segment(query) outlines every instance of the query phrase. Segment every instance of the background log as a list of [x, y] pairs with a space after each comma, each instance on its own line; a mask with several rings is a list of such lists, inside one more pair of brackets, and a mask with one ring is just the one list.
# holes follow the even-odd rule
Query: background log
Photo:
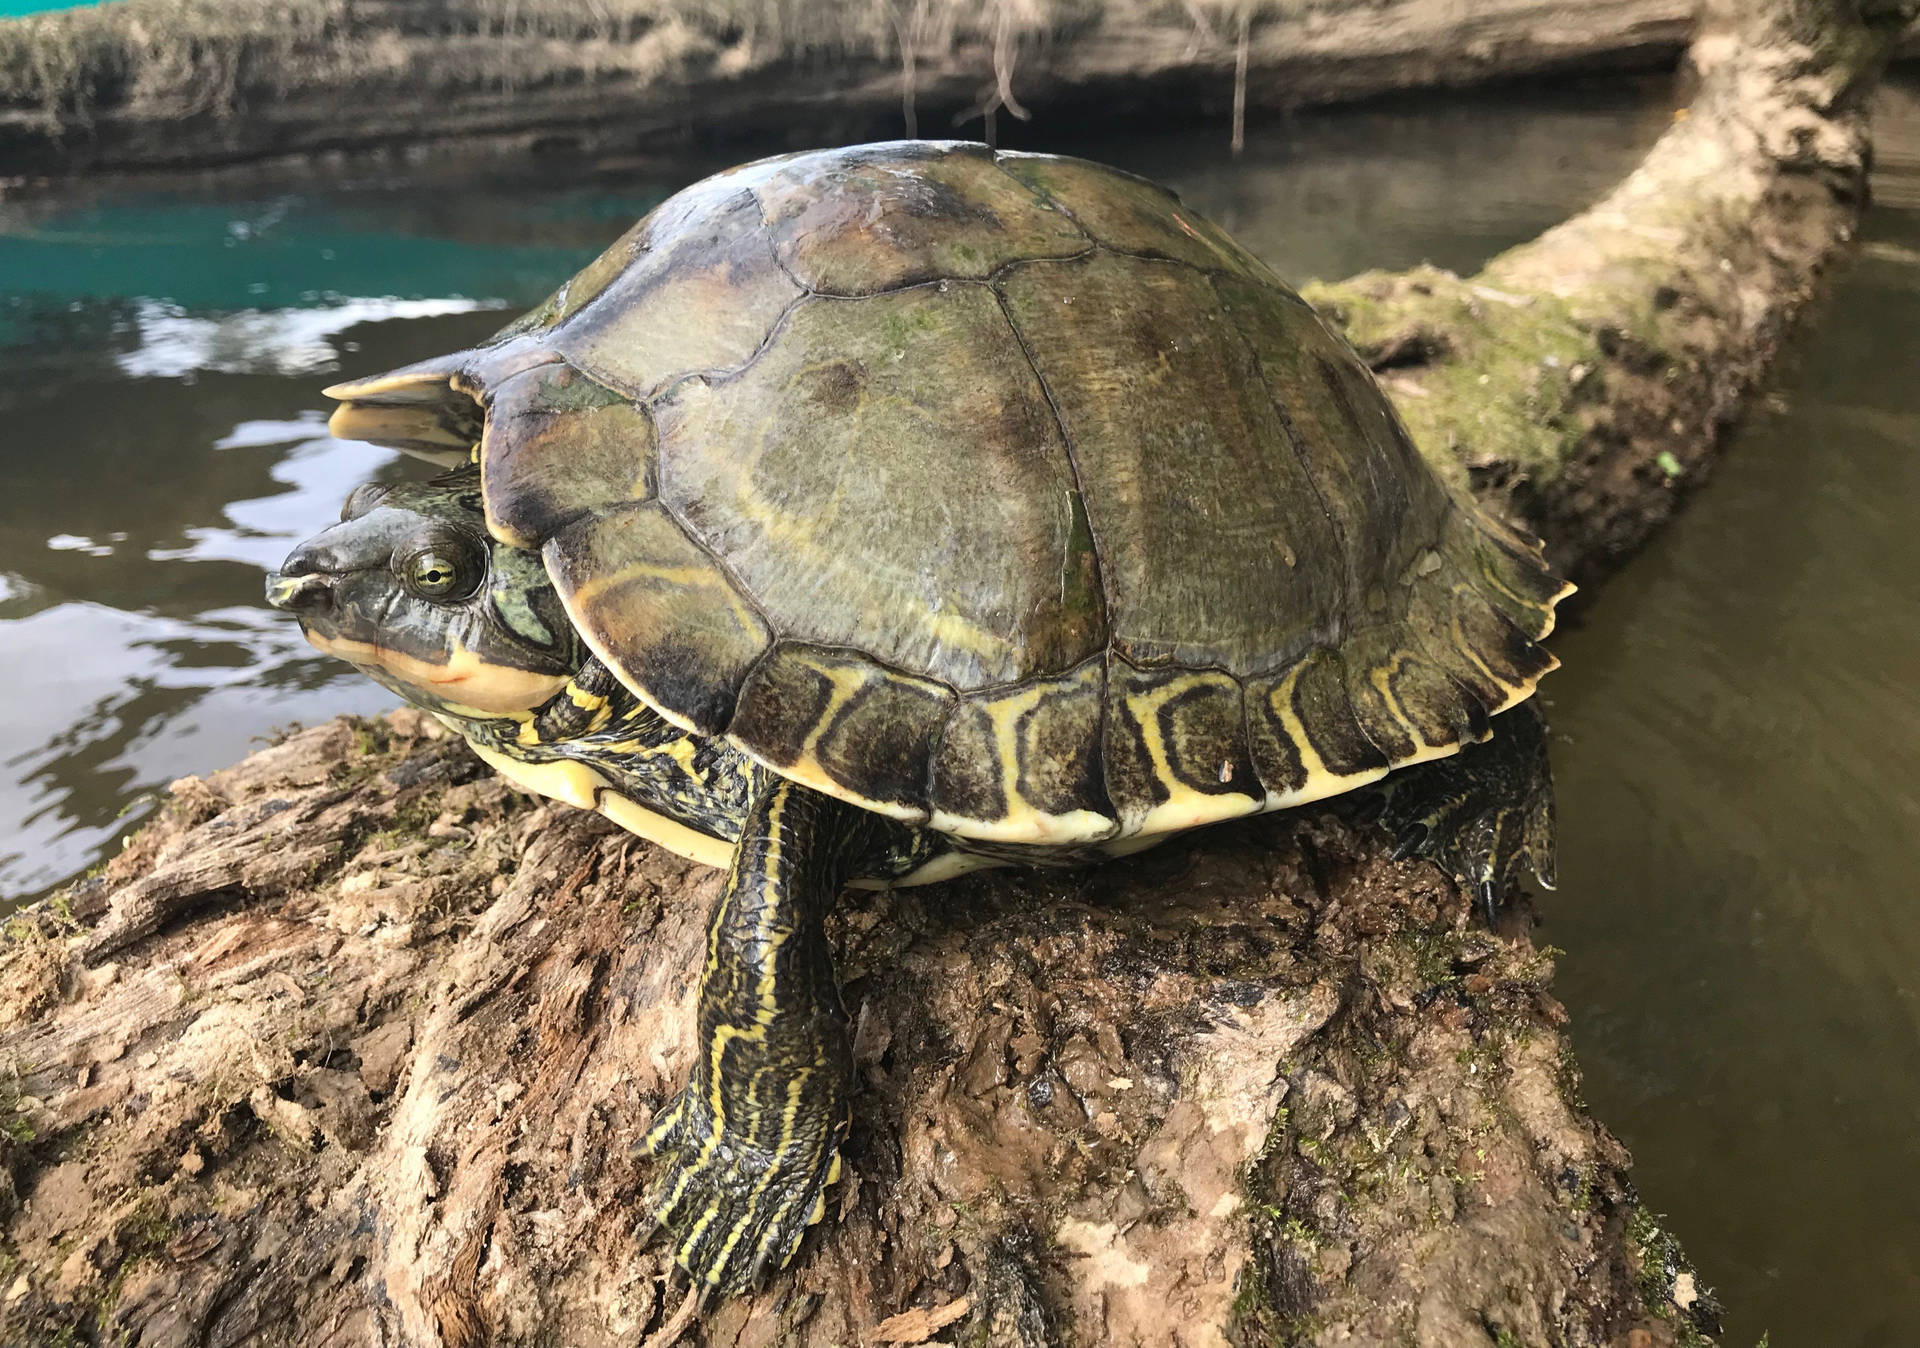
[[[788, 1276], [720, 1308], [697, 1329], [707, 1343], [1673, 1345], [1712, 1331], [1713, 1306], [1674, 1243], [1634, 1201], [1624, 1151], [1581, 1107], [1546, 953], [1530, 943], [1524, 907], [1489, 934], [1432, 866], [1388, 861], [1374, 831], [1338, 809], [1227, 824], [1088, 874], [982, 875], [931, 889], [851, 897], [834, 924], [862, 1079], [845, 1185]], [[12, 920], [0, 955], [2, 1343], [634, 1345], [666, 1321], [675, 1301], [662, 1254], [635, 1230], [648, 1167], [633, 1145], [687, 1068], [697, 946], [719, 878], [576, 812], [522, 798], [412, 713], [309, 729], [207, 780], [189, 779], [103, 874]], [[1453, 447], [1472, 483], [1550, 527], [1562, 564], [1589, 571], [1631, 544], [1708, 454], [1859, 209], [1865, 141], [1858, 104], [1912, 7], [1806, 3], [1761, 18], [1720, 11], [1698, 45], [1702, 97], [1613, 198], [1465, 281], [1432, 271], [1326, 288], [1438, 455]]]
[[0, 174], [214, 163], [322, 151], [479, 140], [500, 147], [642, 156], [695, 139], [746, 139], [803, 146], [901, 136], [910, 121], [921, 135], [982, 134], [981, 111], [1004, 85], [1023, 106], [1054, 123], [1074, 117], [1164, 119], [1171, 108], [1217, 116], [1227, 139], [1242, 14], [1248, 22], [1246, 94], [1255, 110], [1309, 106], [1403, 91], [1580, 71], [1670, 67], [1686, 44], [1691, 0], [998, 0], [436, 0], [120, 0], [114, 4], [0, 24]]

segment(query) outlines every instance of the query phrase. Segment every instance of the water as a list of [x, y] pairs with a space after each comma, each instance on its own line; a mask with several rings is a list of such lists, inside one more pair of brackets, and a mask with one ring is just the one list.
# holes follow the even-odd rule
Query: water
[[1792, 356], [1773, 409], [1750, 418], [1712, 483], [1680, 521], [1610, 585], [1585, 622], [1555, 645], [1567, 667], [1552, 680], [1566, 901], [1551, 904], [1547, 937], [1568, 951], [1559, 977], [1595, 1111], [1635, 1149], [1639, 1186], [1730, 1300], [1729, 1343], [1810, 1344], [1909, 1348], [1920, 1332], [1920, 770], [1920, 632], [1914, 594], [1920, 575], [1920, 394], [1912, 368], [1920, 322], [1920, 100], [1883, 104], [1877, 207], [1868, 215], [1861, 254], [1840, 276]]
[[[1553, 692], [1563, 796], [1563, 892], [1548, 908], [1594, 1106], [1640, 1156], [1639, 1181], [1734, 1308], [1728, 1343], [1920, 1343], [1920, 1238], [1907, 1207], [1920, 1188], [1920, 1015], [1914, 999], [1920, 920], [1912, 876], [1920, 657], [1905, 580], [1920, 572], [1905, 515], [1920, 489], [1920, 398], [1905, 363], [1920, 312], [1920, 154], [1920, 114], [1909, 99], [1893, 106], [1885, 205], [1872, 216], [1870, 252], [1846, 274], [1785, 386], [1787, 412], [1755, 418], [1711, 491], [1564, 637]], [[379, 163], [89, 186], [0, 200], [0, 757], [0, 899], [33, 896], [106, 855], [169, 778], [227, 764], [279, 725], [387, 705], [378, 688], [312, 652], [260, 602], [260, 573], [335, 512], [347, 489], [369, 475], [405, 471], [382, 452], [324, 436], [322, 385], [470, 343], [543, 294], [668, 191], [721, 165], [552, 164], [545, 172]], [[1466, 270], [1589, 202], [1630, 166], [1670, 115], [1663, 89], [1628, 89], [1342, 113], [1256, 129], [1245, 159], [1228, 157], [1223, 127], [1101, 141], [1021, 142], [1093, 155], [1167, 181], [1296, 281], [1429, 261]]]

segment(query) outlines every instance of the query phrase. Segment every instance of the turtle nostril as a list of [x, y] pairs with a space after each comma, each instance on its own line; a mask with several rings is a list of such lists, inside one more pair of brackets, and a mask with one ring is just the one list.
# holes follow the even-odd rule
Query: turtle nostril
[[287, 572], [271, 573], [266, 577], [265, 596], [269, 605], [283, 611], [296, 612], [308, 611], [328, 606], [332, 600], [332, 580], [329, 576], [308, 570], [295, 570], [291, 558]]

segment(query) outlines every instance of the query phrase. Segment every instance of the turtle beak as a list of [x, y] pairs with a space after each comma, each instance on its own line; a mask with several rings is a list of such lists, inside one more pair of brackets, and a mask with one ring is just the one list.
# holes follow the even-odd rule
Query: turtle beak
[[283, 611], [299, 614], [330, 606], [332, 599], [332, 578], [322, 573], [289, 574], [274, 571], [266, 576], [265, 599], [270, 606]]

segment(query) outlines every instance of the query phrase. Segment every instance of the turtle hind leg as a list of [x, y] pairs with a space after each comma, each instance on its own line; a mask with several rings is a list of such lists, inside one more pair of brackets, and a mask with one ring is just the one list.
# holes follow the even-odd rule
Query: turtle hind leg
[[660, 1159], [646, 1203], [672, 1242], [674, 1261], [687, 1272], [701, 1301], [743, 1290], [792, 1259], [809, 1224], [823, 1214], [825, 1189], [838, 1173], [838, 1148], [848, 1130], [852, 1055], [822, 923], [850, 869], [846, 860], [858, 828], [847, 806], [758, 771], [735, 856], [709, 928], [707, 961], [698, 996], [698, 1055], [686, 1089], [663, 1109], [645, 1144]]
[[1462, 749], [1457, 755], [1393, 772], [1383, 781], [1381, 822], [1393, 840], [1394, 859], [1422, 855], [1449, 870], [1481, 904], [1491, 927], [1505, 894], [1518, 880], [1524, 865], [1547, 890], [1555, 885], [1554, 841], [1555, 811], [1545, 721], [1531, 700], [1493, 719], [1489, 741]]

